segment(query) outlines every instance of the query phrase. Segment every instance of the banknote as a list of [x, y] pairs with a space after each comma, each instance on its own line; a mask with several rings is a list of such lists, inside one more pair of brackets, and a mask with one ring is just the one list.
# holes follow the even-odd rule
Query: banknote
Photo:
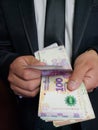
[[42, 71], [42, 76], [47, 76], [60, 75], [64, 75], [68, 73], [71, 73], [72, 71], [72, 69], [70, 63], [68, 59], [68, 57], [66, 53], [66, 51], [64, 47], [65, 46], [57, 46], [57, 43], [55, 43], [47, 47], [42, 50], [40, 50], [36, 52], [35, 53], [35, 57], [39, 60], [45, 63], [46, 64], [42, 66], [38, 65], [30, 65], [26, 66], [26, 68], [33, 69], [37, 69]]
[[59, 64], [59, 66], [55, 65], [29, 65], [25, 67], [28, 68], [41, 70], [63, 70], [64, 71], [65, 69], [66, 72], [71, 71], [70, 69], [66, 69], [64, 66], [60, 66]]
[[[94, 118], [94, 114], [92, 108], [92, 107], [88, 99], [88, 97], [87, 92], [83, 83], [77, 90], [73, 91], [72, 92], [67, 89], [67, 85], [68, 79], [66, 77], [60, 76], [51, 76], [49, 77], [44, 77], [42, 78], [41, 89], [40, 98], [39, 111], [38, 115], [43, 119], [47, 121], [50, 120], [57, 120], [74, 119], [85, 119], [87, 116], [87, 112], [89, 116], [88, 109], [88, 107]], [[85, 108], [85, 107], [85, 102], [87, 106], [87, 108]]]
[[66, 68], [62, 66], [50, 65], [42, 65], [44, 66], [38, 65], [27, 65], [29, 66], [25, 66], [25, 68], [32, 69], [36, 69], [41, 71], [42, 72], [42, 76], [50, 76], [59, 75], [63, 75], [67, 74], [72, 73], [72, 69], [64, 69]]
[[40, 57], [39, 52], [43, 51], [44, 50], [52, 49], [58, 47], [58, 44], [56, 43], [54, 43], [42, 49], [35, 52], [34, 54], [37, 59], [40, 60]]
[[95, 116], [89, 97], [86, 89], [84, 83], [81, 84], [77, 90], [73, 91], [69, 91], [67, 88], [67, 84], [72, 72], [72, 68], [64, 46], [57, 46], [57, 44], [55, 44], [36, 52], [35, 54], [36, 58], [42, 62], [44, 62], [46, 65], [42, 67], [43, 66], [31, 66], [31, 70], [33, 68], [38, 69], [42, 71], [42, 77], [40, 90], [40, 94], [38, 111], [38, 115], [41, 119], [47, 121], [45, 122], [52, 121], [54, 125], [54, 126], [58, 127], [59, 126], [70, 124], [95, 118]]
[[67, 69], [71, 69], [72, 71], [72, 67], [71, 67], [69, 59], [66, 53], [66, 51], [64, 47], [65, 46], [58, 46], [60, 47], [56, 47], [51, 49], [46, 50], [48, 49], [41, 50], [43, 51], [38, 51], [37, 54], [38, 52], [39, 59], [40, 61], [46, 63], [44, 64], [48, 65], [63, 66], [63, 68]]

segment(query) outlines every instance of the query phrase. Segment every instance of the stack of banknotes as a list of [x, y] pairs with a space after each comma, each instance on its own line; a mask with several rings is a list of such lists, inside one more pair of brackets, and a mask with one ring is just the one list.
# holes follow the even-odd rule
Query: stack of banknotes
[[54, 126], [58, 127], [59, 126], [70, 124], [87, 120], [94, 119], [95, 117], [93, 109], [89, 99], [89, 97], [84, 84], [82, 83], [77, 90], [73, 91], [69, 91], [67, 88], [67, 84], [70, 76], [72, 72], [70, 61], [66, 53], [64, 46], [57, 46], [56, 42], [55, 44], [52, 45], [43, 49], [44, 50], [37, 51], [35, 54], [36, 58], [41, 61], [46, 63], [46, 65], [42, 67], [40, 66], [31, 66], [31, 68], [35, 67], [35, 69], [43, 70], [42, 71], [42, 76], [40, 92], [39, 104], [38, 115], [41, 119], [46, 121], [47, 122], [53, 121]]

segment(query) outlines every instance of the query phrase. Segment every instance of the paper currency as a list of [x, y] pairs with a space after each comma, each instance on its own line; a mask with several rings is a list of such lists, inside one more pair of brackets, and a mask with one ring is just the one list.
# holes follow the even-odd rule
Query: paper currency
[[64, 69], [66, 68], [62, 66], [48, 65], [42, 65], [44, 66], [36, 65], [37, 66], [33, 65], [29, 65], [27, 66], [26, 67], [26, 68], [33, 69], [41, 70], [42, 72], [42, 76], [49, 76], [60, 75], [64, 75], [68, 73], [68, 74], [73, 72], [72, 71], [71, 69]]
[[[65, 118], [69, 118], [78, 119], [82, 118], [82, 120], [85, 116], [84, 111], [84, 105], [81, 101], [81, 96], [84, 96], [85, 93], [84, 92], [83, 86], [81, 87], [76, 91], [70, 93], [67, 89], [67, 82], [66, 78], [65, 78], [61, 76], [55, 77], [56, 76], [52, 77], [47, 77], [47, 79], [45, 78], [42, 79], [42, 83], [40, 99], [41, 104], [39, 106], [39, 113], [38, 115], [42, 117], [46, 118], [47, 121], [49, 117], [49, 120], [65, 120]], [[83, 97], [82, 100], [85, 100]]]
[[[72, 70], [70, 62], [65, 50], [64, 46], [58, 46], [52, 45], [54, 46], [47, 47], [47, 48], [36, 52], [35, 54], [36, 58], [43, 62], [45, 62], [46, 66], [42, 67], [44, 68], [44, 72], [42, 68], [40, 68], [41, 71], [42, 69], [42, 78], [41, 83], [40, 96], [39, 103], [38, 116], [42, 119], [46, 121], [53, 121], [54, 126], [58, 127], [59, 126], [70, 124], [74, 123], [91, 119], [95, 118], [94, 112], [87, 93], [86, 89], [84, 84], [82, 83], [77, 90], [73, 91], [69, 91], [67, 88], [67, 83], [71, 74]], [[62, 70], [62, 73], [59, 73], [58, 70], [54, 69], [54, 70], [49, 69], [53, 67], [53, 65], [55, 69], [57, 65], [58, 69], [59, 69], [59, 67], [70, 71], [66, 71]], [[38, 69], [39, 69], [39, 68], [35, 68]]]
[[[62, 66], [49, 65], [42, 65], [44, 66], [36, 65], [30, 65], [26, 67], [28, 68], [41, 70], [64, 70], [65, 68]], [[67, 71], [68, 70], [66, 70], [66, 71]]]
[[71, 92], [67, 90], [67, 85], [68, 79], [66, 77], [60, 76], [55, 76], [51, 77], [51, 76], [49, 77], [43, 77], [42, 80], [40, 96], [39, 112], [38, 115], [43, 119], [47, 121], [52, 120], [61, 120], [63, 121], [67, 119], [67, 120], [71, 119], [70, 122], [73, 119], [77, 119], [74, 121], [79, 121], [81, 119], [85, 119], [85, 120], [94, 118], [94, 113], [92, 109], [92, 107], [89, 100], [87, 92], [85, 88], [84, 84], [80, 84], [82, 85], [76, 90]]
[[38, 66], [30, 65], [25, 67], [27, 68], [34, 69], [36, 69], [41, 70], [42, 72], [42, 76], [48, 76], [59, 75], [63, 75], [67, 73], [71, 73], [72, 71], [72, 69], [68, 58], [66, 54], [66, 52], [64, 46], [60, 46], [58, 47], [56, 43], [48, 47], [47, 48], [36, 52], [35, 55], [37, 59], [45, 63], [47, 65], [41, 66], [36, 65]]
[[51, 48], [47, 50], [47, 48], [45, 51], [45, 49], [36, 53], [39, 60], [42, 62], [46, 63], [46, 65], [52, 65], [59, 66], [63, 66], [63, 68], [67, 69], [65, 70], [69, 69], [67, 70], [72, 70], [69, 60], [68, 56], [66, 55], [66, 51], [64, 47], [65, 46], [58, 46], [60, 47]]

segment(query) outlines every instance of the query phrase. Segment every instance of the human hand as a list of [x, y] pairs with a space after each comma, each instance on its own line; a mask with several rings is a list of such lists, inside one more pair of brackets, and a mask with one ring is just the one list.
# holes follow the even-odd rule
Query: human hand
[[35, 57], [31, 56], [22, 56], [17, 58], [12, 62], [12, 64], [10, 66], [8, 80], [9, 80], [11, 89], [13, 90], [15, 94], [21, 96], [19, 95], [26, 97], [33, 97], [37, 95], [39, 91], [39, 89], [41, 78], [41, 71], [33, 69], [30, 69], [26, 68], [26, 66], [31, 65], [43, 65], [45, 64], [41, 62], [36, 59]]
[[77, 58], [74, 65], [74, 70], [69, 80], [68, 85], [68, 89], [70, 90], [74, 90], [78, 88], [83, 81], [85, 85], [88, 92], [90, 92], [94, 90], [94, 87], [95, 89], [98, 85], [98, 56], [96, 52], [97, 51], [92, 50], [88, 50], [90, 51], [87, 51], [79, 56]]

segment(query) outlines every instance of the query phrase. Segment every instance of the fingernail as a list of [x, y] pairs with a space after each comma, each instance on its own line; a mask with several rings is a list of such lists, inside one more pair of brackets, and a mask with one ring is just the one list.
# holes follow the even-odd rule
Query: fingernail
[[76, 81], [71, 81], [73, 80], [69, 81], [68, 85], [68, 89], [73, 90], [75, 90], [79, 85], [80, 84]]

